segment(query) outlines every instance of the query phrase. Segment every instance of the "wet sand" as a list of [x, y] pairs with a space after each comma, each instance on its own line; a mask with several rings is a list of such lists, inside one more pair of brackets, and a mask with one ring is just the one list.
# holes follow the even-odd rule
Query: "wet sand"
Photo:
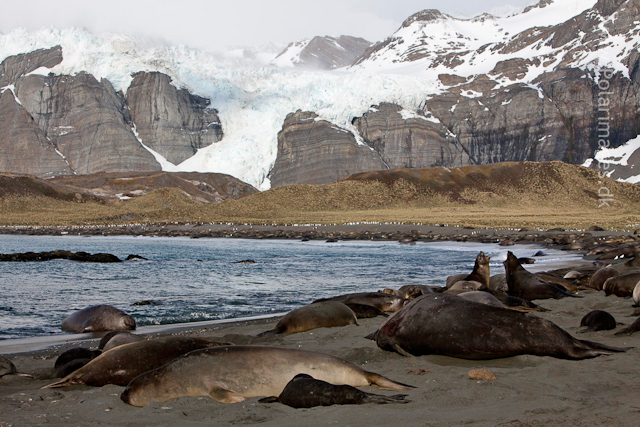
[[[594, 291], [579, 291], [585, 297], [535, 301], [551, 311], [534, 315], [549, 319], [576, 337], [619, 347], [636, 347], [624, 353], [613, 354], [582, 361], [573, 361], [527, 355], [486, 361], [472, 361], [440, 356], [406, 357], [379, 349], [374, 342], [363, 338], [378, 328], [385, 318], [359, 319], [359, 325], [318, 329], [301, 333], [256, 338], [257, 333], [273, 328], [278, 318], [245, 321], [172, 330], [152, 335], [173, 334], [213, 337], [239, 344], [255, 344], [298, 348], [331, 354], [393, 379], [417, 387], [407, 393], [410, 404], [352, 405], [295, 409], [278, 403], [264, 404], [253, 398], [235, 404], [221, 404], [208, 397], [184, 397], [139, 408], [124, 404], [119, 397], [124, 387], [110, 385], [99, 388], [84, 386], [40, 390], [41, 386], [51, 383], [55, 358], [66, 349], [80, 345], [96, 347], [99, 340], [70, 343], [42, 350], [7, 355], [20, 372], [31, 374], [34, 378], [10, 375], [0, 378], [0, 426], [33, 426], [37, 425], [70, 426], [111, 425], [116, 426], [190, 426], [223, 425], [298, 426], [302, 425], [371, 426], [560, 426], [592, 426], [597, 425], [634, 426], [638, 425], [640, 385], [637, 379], [640, 344], [640, 333], [629, 336], [614, 336], [614, 331], [578, 333], [580, 320], [590, 310], [601, 309], [610, 312], [618, 322], [629, 324], [634, 322], [632, 301]], [[468, 379], [468, 371], [480, 368], [488, 369], [498, 378], [494, 381], [477, 381]], [[397, 393], [362, 387], [366, 391], [388, 395]]]

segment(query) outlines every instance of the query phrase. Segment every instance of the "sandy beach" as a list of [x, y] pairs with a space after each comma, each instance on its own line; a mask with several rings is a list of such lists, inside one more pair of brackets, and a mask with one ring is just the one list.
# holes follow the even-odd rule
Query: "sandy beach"
[[[374, 342], [363, 338], [378, 328], [385, 318], [360, 319], [359, 324], [335, 328], [323, 328], [301, 333], [260, 337], [255, 335], [273, 327], [278, 318], [253, 320], [176, 330], [152, 335], [175, 334], [214, 337], [237, 344], [267, 345], [310, 350], [337, 356], [369, 370], [417, 387], [407, 393], [411, 404], [351, 405], [295, 409], [278, 403], [266, 404], [253, 397], [240, 403], [221, 404], [208, 397], [184, 397], [139, 408], [124, 404], [119, 397], [124, 387], [110, 385], [98, 388], [83, 386], [40, 390], [41, 386], [53, 382], [53, 365], [58, 354], [73, 346], [97, 347], [98, 339], [56, 346], [44, 350], [7, 354], [20, 373], [31, 374], [34, 378], [10, 375], [0, 378], [0, 426], [29, 426], [33, 425], [72, 426], [115, 425], [121, 426], [230, 425], [294, 426], [304, 425], [370, 426], [413, 425], [457, 426], [462, 425], [487, 426], [591, 426], [595, 425], [636, 426], [640, 409], [637, 398], [640, 388], [636, 378], [638, 356], [640, 349], [640, 334], [615, 336], [613, 331], [578, 333], [581, 318], [591, 310], [600, 309], [610, 312], [619, 323], [630, 324], [634, 321], [632, 301], [590, 290], [579, 292], [584, 297], [536, 301], [551, 311], [532, 314], [550, 320], [576, 337], [619, 347], [635, 347], [625, 352], [579, 361], [573, 361], [527, 355], [486, 361], [473, 361], [441, 356], [406, 357], [381, 350]], [[469, 380], [468, 371], [479, 368], [489, 369], [496, 377], [495, 381]], [[382, 394], [398, 394], [363, 386], [366, 391]]]

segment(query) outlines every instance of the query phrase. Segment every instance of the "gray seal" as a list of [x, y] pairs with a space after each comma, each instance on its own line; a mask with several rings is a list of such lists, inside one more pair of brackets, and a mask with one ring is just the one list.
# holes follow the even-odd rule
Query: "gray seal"
[[62, 321], [61, 326], [62, 330], [78, 333], [103, 331], [122, 330], [132, 330], [136, 328], [136, 322], [132, 317], [123, 311], [109, 305], [94, 305], [75, 312]]
[[355, 324], [357, 325], [357, 319], [355, 313], [346, 305], [337, 301], [324, 301], [313, 303], [308, 305], [294, 310], [288, 313], [278, 321], [274, 329], [270, 331], [263, 332], [260, 336], [270, 333], [280, 334], [283, 333], [296, 333], [326, 327], [337, 327]]
[[623, 352], [628, 349], [610, 347], [602, 344], [576, 339], [550, 321], [517, 311], [468, 301], [456, 296], [441, 294], [439, 295], [426, 295], [415, 300], [402, 310], [385, 321], [374, 337], [378, 346], [384, 350], [398, 352], [402, 354], [418, 356], [431, 354], [478, 360], [493, 359], [528, 354], [539, 356], [550, 356], [563, 359], [586, 359], [613, 352]]
[[298, 374], [305, 373], [332, 384], [345, 384], [355, 387], [373, 385], [383, 389], [402, 391], [409, 390], [412, 386], [399, 383], [375, 373], [364, 370], [358, 366], [336, 357], [320, 353], [296, 349], [256, 346], [225, 346], [208, 348], [191, 352], [159, 368], [139, 376], [130, 382], [120, 397], [124, 402], [134, 406], [142, 407], [151, 402], [163, 402], [182, 396], [209, 396], [219, 402], [228, 403], [239, 402], [251, 397], [277, 396], [281, 394], [288, 382]]
[[410, 401], [405, 399], [406, 395], [385, 396], [362, 391], [354, 387], [347, 385], [335, 385], [324, 381], [318, 380], [307, 374], [298, 374], [287, 384], [281, 394], [277, 397], [271, 397], [260, 399], [259, 402], [264, 403], [278, 402], [296, 408], [307, 408], [319, 406], [324, 406], [352, 404], [362, 404], [373, 403], [377, 404], [398, 403], [409, 403]]

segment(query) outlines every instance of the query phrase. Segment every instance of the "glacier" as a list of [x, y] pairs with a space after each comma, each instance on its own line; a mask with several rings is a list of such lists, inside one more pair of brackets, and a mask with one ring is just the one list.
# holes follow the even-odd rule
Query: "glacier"
[[[505, 17], [484, 15], [471, 19], [459, 19], [446, 15], [431, 21], [414, 21], [400, 28], [393, 36], [404, 39], [404, 50], [393, 48], [392, 44], [369, 60], [351, 67], [328, 71], [308, 70], [279, 66], [275, 53], [259, 53], [254, 60], [246, 58], [241, 48], [224, 54], [207, 53], [184, 46], [152, 47], [129, 36], [117, 34], [94, 34], [79, 28], [60, 29], [48, 28], [32, 31], [21, 29], [0, 35], [0, 60], [9, 56], [62, 45], [63, 62], [52, 68], [33, 71], [39, 74], [76, 74], [82, 71], [110, 81], [117, 90], [126, 91], [132, 80], [132, 74], [141, 71], [156, 71], [169, 75], [176, 87], [211, 100], [211, 108], [215, 108], [221, 121], [224, 134], [223, 140], [198, 150], [194, 156], [177, 165], [170, 163], [138, 138], [141, 144], [154, 155], [165, 171], [219, 172], [229, 174], [262, 190], [270, 189], [268, 174], [275, 162], [277, 154], [277, 136], [287, 115], [298, 110], [315, 112], [323, 120], [352, 133], [360, 144], [364, 142], [352, 124], [352, 119], [362, 115], [373, 106], [385, 102], [396, 103], [404, 108], [403, 114], [410, 116], [423, 107], [425, 100], [445, 89], [437, 76], [443, 72], [465, 76], [489, 72], [497, 62], [514, 57], [526, 58], [557, 53], [541, 43], [510, 54], [491, 54], [489, 48], [478, 54], [474, 51], [481, 46], [508, 41], [525, 29], [559, 24], [593, 6], [597, 0], [556, 0], [543, 7], [536, 6], [520, 13]], [[635, 35], [632, 43], [615, 39], [595, 56], [578, 57], [574, 66], [583, 67], [609, 66], [627, 73], [619, 59], [622, 51], [640, 43], [640, 35]], [[466, 52], [463, 64], [447, 69], [444, 65], [430, 66], [435, 55], [408, 62], [403, 56], [407, 46], [425, 47], [425, 40], [429, 41], [426, 49], [433, 53], [439, 50]], [[529, 84], [535, 77], [554, 68], [558, 63], [552, 63], [530, 68], [522, 83]], [[504, 80], [504, 86], [515, 82]]]

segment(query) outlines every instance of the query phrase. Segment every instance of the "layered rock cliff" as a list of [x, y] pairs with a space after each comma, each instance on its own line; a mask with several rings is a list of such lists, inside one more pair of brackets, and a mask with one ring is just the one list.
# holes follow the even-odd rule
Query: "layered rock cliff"
[[170, 76], [159, 73], [137, 73], [126, 95], [116, 90], [108, 79], [98, 80], [86, 71], [71, 75], [42, 72], [57, 66], [63, 59], [62, 48], [56, 47], [6, 58], [0, 65], [0, 84], [3, 89], [0, 102], [0, 171], [45, 177], [74, 174], [90, 174], [100, 172], [157, 171], [162, 169], [156, 158], [141, 142], [175, 165], [192, 156], [198, 149], [219, 141], [222, 136], [221, 125], [215, 110], [209, 107], [210, 100], [193, 95], [186, 90], [173, 87]]
[[318, 115], [312, 112], [298, 111], [287, 116], [282, 129], [278, 136], [278, 156], [274, 166], [269, 176], [273, 188], [292, 183], [307, 184], [323, 184], [333, 182], [354, 173], [375, 169], [382, 169], [387, 167], [376, 152], [366, 145], [361, 145], [357, 143], [352, 133], [323, 120], [317, 120]]

